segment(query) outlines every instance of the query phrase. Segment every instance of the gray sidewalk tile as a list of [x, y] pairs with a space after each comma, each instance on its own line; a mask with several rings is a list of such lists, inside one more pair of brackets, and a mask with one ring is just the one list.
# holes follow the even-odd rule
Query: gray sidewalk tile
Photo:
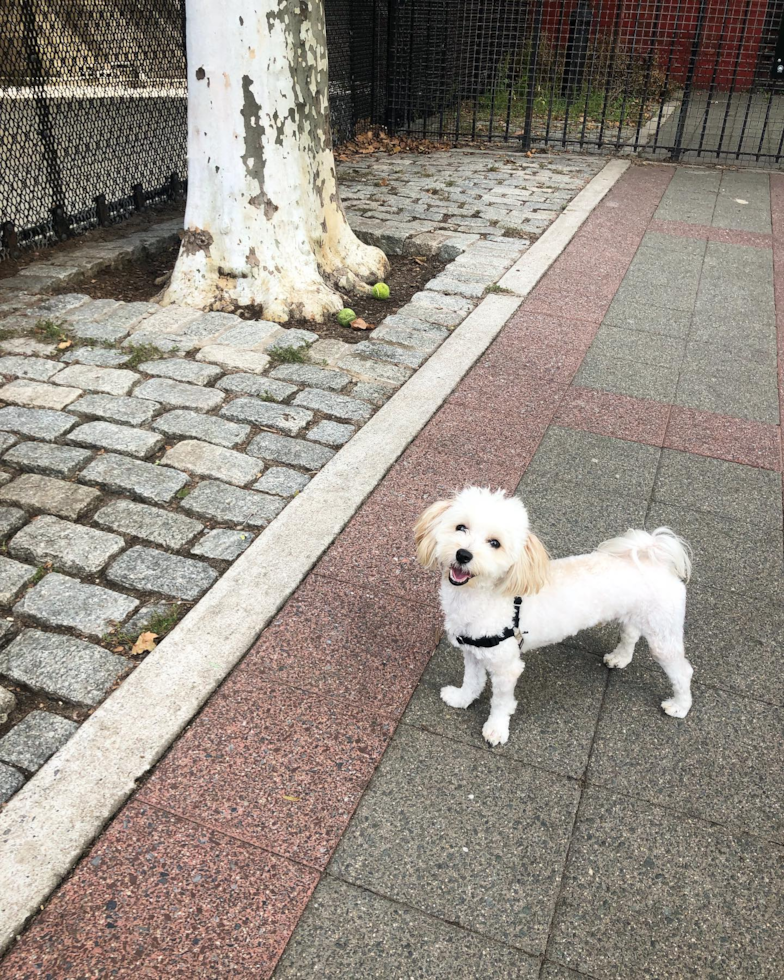
[[686, 348], [686, 339], [616, 326], [608, 323], [603, 323], [596, 334], [587, 354], [587, 358], [593, 358], [597, 355], [640, 362], [645, 364], [679, 368]]
[[538, 959], [393, 902], [367, 891], [327, 877], [320, 882], [299, 923], [273, 976], [277, 980], [371, 980], [375, 978], [426, 978], [430, 980], [452, 980], [484, 976], [520, 980], [537, 980], [539, 973]]
[[752, 351], [736, 352], [729, 358], [726, 350], [711, 344], [691, 341], [688, 346], [682, 367], [674, 403], [696, 409], [734, 417], [754, 420], [775, 425], [779, 423], [779, 405], [775, 366], [764, 354], [754, 357]]
[[[577, 778], [584, 772], [604, 690], [607, 670], [594, 656], [574, 649], [556, 646], [522, 653], [526, 666], [516, 688], [518, 707], [511, 721], [509, 741], [502, 750], [503, 756]], [[449, 707], [440, 698], [440, 688], [445, 685], [461, 686], [463, 671], [463, 655], [443, 639], [427, 668], [403, 718], [403, 723], [490, 751], [480, 732], [489, 713], [490, 681], [480, 698], [465, 711]]]
[[528, 509], [532, 528], [544, 543], [551, 557], [558, 558], [591, 552], [603, 541], [622, 533], [631, 527], [642, 528], [645, 523], [647, 501], [641, 497], [617, 495], [578, 494], [568, 488], [533, 486], [526, 484], [525, 477], [515, 492], [520, 496]]
[[652, 490], [660, 453], [658, 448], [586, 432], [551, 426], [547, 431], [528, 468], [518, 490], [524, 487], [540, 486], [548, 489], [562, 485], [576, 486], [600, 494], [614, 496], [619, 495], [648, 499]]
[[729, 361], [736, 351], [742, 353], [751, 350], [766, 353], [771, 361], [775, 363], [776, 355], [776, 327], [775, 314], [771, 312], [765, 315], [755, 316], [748, 314], [739, 318], [737, 314], [723, 310], [702, 310], [698, 308], [693, 314], [691, 323], [690, 340], [727, 349], [724, 355]]
[[685, 222], [710, 225], [713, 214], [721, 177], [720, 171], [711, 170], [700, 170], [688, 168], [679, 168], [673, 176], [654, 215], [655, 219]]
[[574, 383], [581, 386], [643, 399], [648, 399], [666, 403], [671, 402], [677, 389], [679, 370], [679, 364], [665, 365], [624, 358], [601, 348], [595, 351], [590, 349], [575, 376]]
[[759, 468], [668, 449], [663, 449], [653, 492], [653, 500], [678, 506], [687, 503], [691, 509], [713, 513], [759, 526], [782, 528], [782, 498], [780, 474]]
[[695, 674], [701, 682], [714, 685], [784, 706], [784, 605], [779, 594], [772, 597], [749, 595], [739, 596], [691, 582], [687, 588], [685, 632], [686, 654], [695, 668]]
[[751, 247], [730, 243], [708, 242], [703, 265], [702, 282], [708, 281], [711, 285], [719, 285], [723, 282], [730, 282], [742, 288], [754, 289], [762, 285], [773, 286], [773, 257], [772, 248], [763, 248]]
[[722, 825], [783, 842], [784, 838], [784, 768], [781, 764], [781, 733], [784, 728], [784, 711], [780, 708], [734, 694], [694, 684], [694, 704], [686, 719], [676, 720], [664, 715], [659, 704], [672, 693], [664, 672], [637, 671], [634, 660], [625, 670], [613, 670], [597, 728], [588, 773], [589, 781], [630, 796], [639, 797]]
[[541, 980], [595, 980], [584, 972], [578, 973], [556, 963], [546, 961], [543, 965], [541, 975], [540, 973]]
[[722, 243], [709, 243], [696, 303], [696, 311], [729, 314], [742, 319], [748, 316], [759, 319], [771, 316], [774, 312], [772, 251]]
[[712, 226], [750, 232], [771, 233], [770, 188], [768, 174], [744, 172], [723, 172], [712, 221]]
[[503, 757], [503, 750], [493, 754], [402, 726], [391, 743], [336, 852], [329, 869], [333, 875], [535, 954], [544, 951], [578, 797], [578, 788], [572, 781], [521, 765]]
[[677, 267], [678, 261], [684, 259], [688, 261], [701, 261], [705, 255], [707, 243], [704, 239], [682, 238], [661, 232], [651, 231], [646, 231], [640, 243], [639, 250], [662, 252], [670, 267]]
[[784, 590], [784, 568], [782, 561], [781, 536], [769, 528], [761, 528], [732, 521], [721, 515], [702, 513], [691, 509], [656, 503], [651, 507], [645, 524], [649, 529], [664, 525], [670, 527], [690, 544], [693, 552], [693, 566], [692, 581], [698, 584], [750, 596], [765, 596], [780, 600]]
[[778, 980], [782, 956], [779, 912], [784, 894], [784, 849], [741, 834], [731, 835], [704, 822], [639, 801], [617, 797], [599, 788], [587, 789], [578, 816], [563, 887], [554, 922], [549, 956], [561, 963], [605, 980], [664, 980], [744, 978]]
[[628, 291], [626, 294], [616, 294], [612, 301], [603, 321], [603, 325], [614, 326], [625, 329], [677, 338], [685, 338], [689, 334], [691, 319], [691, 310], [678, 310], [665, 306], [640, 302]]
[[630, 292], [644, 302], [686, 310], [690, 309], [697, 295], [702, 266], [702, 257], [684, 255], [658, 248], [639, 249], [622, 282], [619, 293]]
[[697, 293], [697, 284], [692, 282], [685, 292], [667, 288], [663, 282], [655, 277], [651, 279], [641, 276], [630, 276], [628, 272], [615, 294], [608, 310], [609, 315], [620, 308], [633, 311], [637, 309], [646, 310], [651, 307], [661, 309], [676, 310], [685, 313], [691, 313]]

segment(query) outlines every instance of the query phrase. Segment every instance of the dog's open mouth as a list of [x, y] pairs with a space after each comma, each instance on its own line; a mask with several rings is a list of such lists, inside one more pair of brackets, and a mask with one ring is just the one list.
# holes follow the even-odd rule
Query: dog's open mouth
[[456, 586], [462, 585], [469, 581], [473, 576], [470, 572], [459, 565], [455, 564], [450, 566], [449, 573], [449, 579], [450, 583]]

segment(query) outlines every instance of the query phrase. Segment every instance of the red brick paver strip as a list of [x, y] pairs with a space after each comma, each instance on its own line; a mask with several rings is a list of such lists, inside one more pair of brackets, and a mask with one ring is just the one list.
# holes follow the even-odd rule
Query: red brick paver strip
[[[269, 977], [379, 761], [435, 647], [441, 629], [433, 577], [415, 565], [410, 529], [425, 504], [466, 484], [479, 483], [514, 490], [550, 424], [780, 471], [780, 427], [572, 385], [573, 379], [647, 230], [763, 248], [765, 238], [652, 219], [676, 168], [666, 166], [632, 167], [603, 201], [497, 339], [397, 463], [235, 671], [77, 867], [0, 966], [1, 976], [228, 977]], [[784, 177], [772, 176], [771, 187], [777, 307], [784, 310]]]

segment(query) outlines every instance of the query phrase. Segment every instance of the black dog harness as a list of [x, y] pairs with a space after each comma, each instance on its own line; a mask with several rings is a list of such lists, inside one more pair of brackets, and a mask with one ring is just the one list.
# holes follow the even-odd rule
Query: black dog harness
[[[479, 648], [491, 648], [496, 646], [508, 639], [514, 637], [519, 628], [520, 611], [523, 598], [519, 596], [514, 598], [514, 607], [513, 626], [505, 628], [502, 633], [491, 636], [473, 638], [459, 635], [456, 639], [459, 644], [473, 646]], [[522, 631], [520, 645], [522, 646], [522, 636], [528, 631]]]

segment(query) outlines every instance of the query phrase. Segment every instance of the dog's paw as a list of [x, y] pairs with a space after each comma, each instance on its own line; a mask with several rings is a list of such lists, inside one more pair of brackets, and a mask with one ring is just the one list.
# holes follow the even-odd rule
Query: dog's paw
[[665, 700], [661, 703], [661, 707], [667, 715], [676, 718], [685, 718], [689, 712], [691, 705], [691, 700], [687, 704], [675, 698]]
[[462, 689], [454, 686], [446, 686], [441, 689], [440, 694], [443, 701], [451, 707], [463, 709], [468, 707], [473, 701], [463, 693]]
[[619, 669], [627, 667], [632, 660], [633, 654], [622, 652], [615, 650], [604, 655], [603, 660], [604, 664], [610, 668]]
[[507, 743], [509, 736], [509, 719], [495, 719], [490, 717], [484, 725], [482, 731], [483, 736], [488, 743], [493, 746]]

